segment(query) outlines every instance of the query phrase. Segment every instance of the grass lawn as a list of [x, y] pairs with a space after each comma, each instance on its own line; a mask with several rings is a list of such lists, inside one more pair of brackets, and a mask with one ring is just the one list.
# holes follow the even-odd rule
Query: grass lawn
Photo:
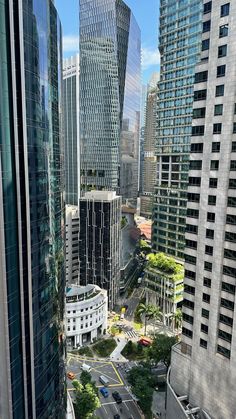
[[145, 358], [145, 348], [142, 348], [144, 347], [140, 345], [129, 340], [121, 352], [122, 355], [129, 360], [141, 360]]
[[117, 344], [115, 340], [116, 339], [110, 338], [109, 339], [105, 339], [101, 340], [92, 346], [94, 352], [98, 355], [102, 357], [108, 357], [113, 351], [116, 348]]
[[94, 356], [93, 353], [90, 348], [86, 346], [87, 347], [83, 347], [78, 350], [79, 355], [90, 357], [92, 358]]

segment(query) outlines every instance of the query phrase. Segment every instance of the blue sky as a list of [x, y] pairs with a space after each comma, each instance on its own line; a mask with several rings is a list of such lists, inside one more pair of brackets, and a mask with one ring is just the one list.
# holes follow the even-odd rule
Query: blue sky
[[[152, 73], [159, 70], [159, 56], [157, 47], [158, 41], [157, 39], [158, 35], [157, 29], [159, 6], [159, 0], [125, 0], [126, 4], [130, 7], [141, 29], [142, 37], [142, 49], [143, 65], [142, 74], [144, 84], [148, 81]], [[64, 56], [70, 56], [78, 50], [78, 6], [79, 0], [55, 0], [55, 4], [57, 8], [62, 23], [63, 31]]]

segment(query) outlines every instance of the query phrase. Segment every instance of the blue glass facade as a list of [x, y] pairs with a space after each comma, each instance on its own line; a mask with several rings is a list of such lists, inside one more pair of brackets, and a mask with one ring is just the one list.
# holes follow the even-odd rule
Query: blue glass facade
[[[98, 189], [115, 190], [125, 198], [136, 199], [138, 188], [139, 129], [140, 93], [140, 31], [130, 10], [122, 0], [107, 0], [97, 1], [80, 0], [80, 131], [81, 153], [81, 182], [82, 190]], [[126, 186], [126, 180], [129, 173], [129, 182]]]
[[157, 174], [157, 186], [154, 200], [152, 241], [155, 250], [162, 251], [181, 259], [184, 257], [185, 235], [185, 224], [187, 197], [190, 143], [192, 116], [193, 90], [195, 66], [200, 57], [202, 25], [202, 1], [196, 0], [161, 0], [160, 5], [160, 19], [159, 48], [161, 56], [161, 64], [157, 113], [157, 131], [156, 152], [158, 161]]
[[0, 227], [2, 234], [0, 245], [1, 265], [0, 281], [3, 294], [0, 328], [4, 333], [1, 345], [1, 361], [6, 365], [8, 378], [5, 390], [0, 393], [0, 405], [2, 417], [18, 419], [32, 419], [65, 418], [64, 338], [63, 333], [64, 293], [64, 233], [63, 170], [61, 124], [61, 63], [61, 25], [53, 2], [49, 0], [33, 1], [12, 1], [0, 0], [1, 27], [0, 32], [0, 79], [0, 142], [1, 146], [0, 173]]

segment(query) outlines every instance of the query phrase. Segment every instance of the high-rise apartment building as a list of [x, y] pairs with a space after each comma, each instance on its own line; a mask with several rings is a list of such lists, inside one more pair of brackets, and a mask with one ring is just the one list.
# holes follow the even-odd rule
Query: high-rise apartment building
[[65, 202], [69, 205], [78, 205], [80, 193], [80, 158], [79, 135], [79, 56], [77, 53], [76, 55], [66, 59], [64, 59], [63, 66], [63, 117], [64, 127], [65, 149], [64, 159], [65, 161]]
[[184, 418], [183, 405], [196, 408], [195, 412], [203, 415], [197, 417], [220, 419], [227, 418], [232, 419], [236, 417], [236, 406], [234, 397], [236, 390], [236, 331], [235, 327], [236, 309], [235, 301], [236, 281], [236, 141], [236, 28], [235, 24], [236, 14], [236, 5], [234, 1], [215, 0], [214, 2], [204, 1], [202, 45], [201, 61], [196, 68], [194, 91], [193, 122], [192, 131], [187, 209], [185, 290], [184, 294], [182, 342], [173, 349], [168, 393], [167, 414], [168, 419]]
[[32, 419], [65, 418], [65, 387], [63, 317], [64, 311], [64, 247], [63, 240], [64, 220], [61, 119], [61, 89], [62, 85], [61, 32], [60, 20], [52, 0], [43, 0], [39, 2], [16, 0], [0, 0], [0, 149], [0, 282], [1, 292], [0, 315], [0, 417], [6, 419]]
[[108, 303], [110, 308], [113, 307], [118, 297], [120, 285], [120, 254], [121, 232], [121, 197], [116, 195], [115, 191], [92, 191], [85, 193], [84, 197], [80, 199], [80, 244], [79, 249], [80, 271], [80, 285], [95, 284], [108, 291]]
[[160, 0], [160, 19], [159, 48], [161, 56], [161, 62], [157, 114], [157, 181], [157, 186], [154, 199], [152, 239], [154, 250], [160, 251], [181, 259], [184, 257], [184, 241], [187, 195], [190, 144], [192, 115], [194, 74], [196, 62], [198, 61], [201, 48], [202, 14], [202, 0]]
[[157, 173], [156, 144], [156, 124], [157, 102], [157, 95], [158, 91], [157, 84], [159, 77], [159, 73], [154, 73], [148, 85], [147, 93], [145, 119], [144, 135], [143, 148], [142, 187], [142, 193], [140, 201], [140, 214], [149, 218], [152, 216], [153, 196], [155, 189], [156, 181], [157, 177]]
[[88, 191], [92, 189], [103, 190], [113, 190], [122, 195], [123, 200], [128, 200], [135, 204], [138, 192], [139, 137], [140, 99], [141, 90], [140, 71], [141, 54], [140, 49], [140, 30], [130, 9], [122, 0], [96, 0], [92, 1], [80, 0], [80, 132], [81, 154], [81, 191]]

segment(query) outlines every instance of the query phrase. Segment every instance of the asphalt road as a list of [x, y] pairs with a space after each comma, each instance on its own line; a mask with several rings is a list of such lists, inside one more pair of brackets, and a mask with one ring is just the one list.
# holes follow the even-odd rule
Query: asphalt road
[[[96, 415], [101, 419], [113, 419], [115, 414], [119, 414], [121, 419], [141, 419], [142, 417], [138, 409], [136, 404], [125, 387], [119, 387], [117, 388], [113, 387], [112, 390], [108, 388], [109, 392], [109, 398], [104, 398], [101, 394], [100, 399], [102, 405], [98, 410], [97, 408]], [[117, 404], [114, 400], [112, 396], [112, 392], [116, 390], [118, 391], [122, 398], [122, 404]], [[122, 411], [121, 413], [120, 408]]]
[[143, 289], [141, 288], [137, 288], [139, 289], [135, 289], [135, 290], [132, 297], [128, 299], [127, 300], [128, 308], [125, 314], [125, 318], [130, 321], [133, 320], [134, 313], [136, 308], [139, 303], [141, 298], [141, 294], [143, 293]]

